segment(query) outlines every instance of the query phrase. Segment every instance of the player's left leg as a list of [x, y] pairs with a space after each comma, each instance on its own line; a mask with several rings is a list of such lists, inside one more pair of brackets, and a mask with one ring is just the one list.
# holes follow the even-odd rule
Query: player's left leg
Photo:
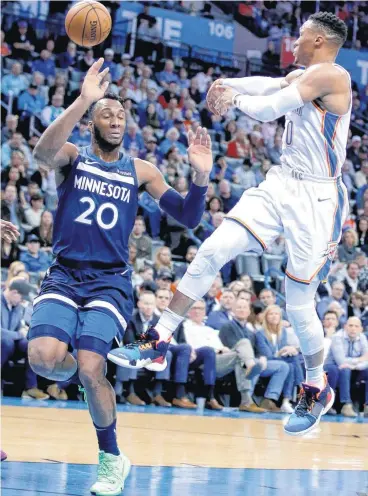
[[295, 410], [284, 427], [285, 432], [292, 435], [302, 435], [310, 431], [318, 425], [321, 417], [331, 408], [334, 402], [335, 395], [333, 390], [328, 383], [323, 369], [324, 353], [324, 337], [322, 325], [315, 308], [314, 297], [320, 282], [317, 278], [309, 284], [301, 284], [287, 277], [286, 282], [286, 307], [288, 318], [298, 336], [306, 367], [306, 381], [302, 386], [299, 402]]

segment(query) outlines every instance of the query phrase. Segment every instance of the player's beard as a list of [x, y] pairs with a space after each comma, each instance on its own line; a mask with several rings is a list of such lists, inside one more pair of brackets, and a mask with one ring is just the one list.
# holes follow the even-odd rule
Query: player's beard
[[111, 152], [117, 149], [120, 149], [121, 144], [123, 140], [123, 136], [121, 139], [119, 143], [118, 144], [114, 143], [111, 143], [104, 138], [103, 138], [99, 129], [96, 125], [97, 124], [93, 124], [93, 133], [95, 141], [100, 149], [103, 151], [107, 152]]

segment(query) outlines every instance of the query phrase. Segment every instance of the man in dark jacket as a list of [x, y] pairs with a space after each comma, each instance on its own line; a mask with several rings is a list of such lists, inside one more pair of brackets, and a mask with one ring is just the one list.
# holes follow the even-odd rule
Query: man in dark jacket
[[5, 290], [1, 293], [1, 369], [10, 359], [14, 359], [26, 358], [25, 389], [21, 397], [40, 399], [47, 399], [50, 397], [42, 391], [37, 388], [37, 377], [30, 367], [27, 359], [28, 341], [26, 337], [27, 333], [27, 329], [22, 323], [24, 312], [24, 308], [22, 305], [22, 300], [27, 297], [33, 288], [28, 284], [26, 280], [14, 278]]
[[[185, 384], [187, 383], [189, 366], [191, 354], [191, 347], [186, 344], [171, 344], [166, 357], [168, 364], [165, 370], [155, 373], [154, 396], [153, 403], [158, 406], [171, 407], [171, 403], [167, 402], [162, 395], [163, 382], [170, 380], [171, 363], [174, 361], [172, 374], [176, 387], [176, 396], [173, 401], [173, 405], [180, 408], [195, 409], [196, 405], [187, 398], [185, 392]], [[155, 313], [156, 303], [155, 295], [151, 292], [144, 292], [139, 295], [138, 308], [134, 313], [127, 327], [124, 337], [124, 344], [128, 344], [140, 339], [150, 326], [154, 326], [157, 322], [159, 318]], [[138, 406], [144, 406], [145, 402], [141, 400], [135, 392], [134, 384], [137, 379], [138, 371], [121, 367], [117, 367], [115, 391], [117, 396], [121, 396], [123, 391], [123, 382], [129, 382], [127, 401], [132, 404]]]

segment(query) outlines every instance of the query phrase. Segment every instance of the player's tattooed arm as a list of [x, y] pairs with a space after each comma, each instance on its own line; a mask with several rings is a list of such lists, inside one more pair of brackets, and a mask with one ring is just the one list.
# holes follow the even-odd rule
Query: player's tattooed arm
[[93, 64], [85, 76], [80, 96], [45, 130], [35, 148], [34, 153], [35, 160], [39, 163], [49, 168], [58, 169], [70, 164], [77, 158], [78, 150], [76, 146], [66, 141], [76, 125], [94, 102], [102, 98], [105, 93], [109, 83], [103, 81], [109, 69], [100, 72], [104, 60], [101, 58]]

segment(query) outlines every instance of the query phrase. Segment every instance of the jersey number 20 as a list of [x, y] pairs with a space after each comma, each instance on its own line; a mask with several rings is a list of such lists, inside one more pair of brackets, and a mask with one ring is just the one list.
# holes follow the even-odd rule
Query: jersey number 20
[[[116, 224], [118, 220], [118, 210], [116, 206], [112, 203], [107, 202], [100, 205], [96, 212], [96, 216], [95, 217], [98, 225], [102, 228], [107, 230], [113, 228]], [[75, 219], [75, 221], [83, 224], [92, 225], [94, 219], [88, 218], [96, 209], [96, 205], [93, 199], [89, 197], [84, 197], [80, 199], [80, 203], [86, 203], [89, 205], [87, 209]], [[111, 210], [113, 214], [112, 220], [108, 223], [105, 223], [102, 219], [102, 215], [105, 210]]]

